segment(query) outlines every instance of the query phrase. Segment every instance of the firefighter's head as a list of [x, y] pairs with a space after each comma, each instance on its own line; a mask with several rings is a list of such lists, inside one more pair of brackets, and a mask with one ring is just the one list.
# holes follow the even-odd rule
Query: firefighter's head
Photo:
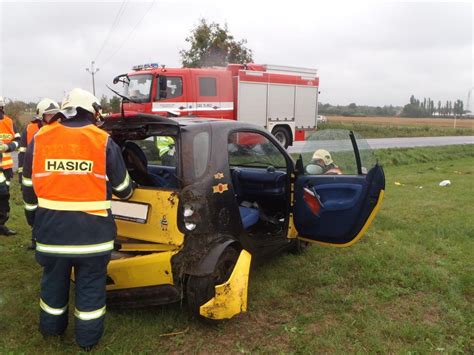
[[316, 164], [324, 167], [329, 165], [333, 163], [333, 161], [330, 153], [326, 150], [322, 149], [317, 149], [314, 153], [312, 157], [312, 164]]
[[53, 100], [48, 98], [44, 98], [37, 104], [36, 113], [35, 119], [42, 120], [43, 120], [47, 123], [49, 123], [51, 119], [55, 114], [59, 112], [60, 108], [57, 102]]
[[73, 118], [77, 116], [83, 117], [87, 117], [93, 121], [97, 120], [101, 114], [101, 110], [100, 101], [91, 93], [83, 89], [75, 88], [69, 92], [63, 100], [59, 114], [65, 119], [69, 119]]

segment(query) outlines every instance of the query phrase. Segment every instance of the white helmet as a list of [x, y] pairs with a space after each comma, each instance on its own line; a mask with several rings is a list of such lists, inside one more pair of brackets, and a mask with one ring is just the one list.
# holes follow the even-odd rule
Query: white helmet
[[53, 114], [58, 112], [60, 108], [57, 102], [53, 100], [48, 98], [44, 98], [37, 104], [36, 113], [38, 116], [38, 118], [42, 118], [43, 114]]
[[76, 116], [77, 112], [77, 108], [79, 107], [93, 114], [99, 112], [100, 106], [100, 101], [91, 93], [85, 90], [79, 88], [75, 88], [68, 93], [62, 102], [61, 109], [60, 113], [64, 115], [66, 118], [70, 118]]
[[333, 161], [331, 155], [327, 150], [323, 149], [319, 149], [315, 151], [312, 157], [312, 160], [322, 160], [326, 166], [330, 164], [334, 162]]
[[6, 103], [3, 97], [1, 95], [0, 98], [0, 107], [4, 107], [6, 104]]

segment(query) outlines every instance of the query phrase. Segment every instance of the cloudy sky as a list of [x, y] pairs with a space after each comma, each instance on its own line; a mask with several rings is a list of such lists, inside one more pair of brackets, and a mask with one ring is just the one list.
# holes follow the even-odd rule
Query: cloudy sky
[[44, 1], [0, 1], [0, 94], [10, 98], [35, 101], [42, 97], [50, 97], [60, 100], [69, 89], [80, 87], [91, 90], [91, 77], [85, 69], [93, 59], [100, 70], [96, 76], [97, 96], [110, 93], [106, 87], [115, 75], [128, 72], [133, 65], [148, 62], [158, 62], [169, 67], [180, 66], [179, 50], [188, 48], [185, 39], [201, 17], [223, 24], [227, 23], [232, 34], [238, 39], [245, 38], [253, 51], [255, 62], [318, 68], [320, 79], [320, 102], [336, 104], [355, 103], [373, 105], [404, 105], [412, 95], [440, 100], [466, 99], [469, 88], [473, 86], [473, 2], [404, 2], [344, 1], [286, 0], [263, 1], [159, 0], [143, 2], [128, 0], [111, 2], [73, 1], [48, 2]]

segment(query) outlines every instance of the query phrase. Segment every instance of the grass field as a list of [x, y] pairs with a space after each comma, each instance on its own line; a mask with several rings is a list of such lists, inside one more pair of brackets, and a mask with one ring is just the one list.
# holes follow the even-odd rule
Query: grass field
[[333, 117], [329, 117], [329, 123], [318, 124], [318, 129], [341, 129], [352, 130], [358, 133], [365, 138], [380, 138], [403, 137], [423, 137], [446, 136], [474, 136], [474, 128], [457, 128], [425, 125], [398, 125], [388, 120], [385, 125], [379, 124], [374, 124], [362, 122], [342, 121], [337, 121], [333, 120]]
[[[106, 332], [97, 350], [102, 353], [162, 353], [170, 351], [184, 353], [311, 352], [408, 352], [431, 353], [474, 352], [474, 259], [474, 150], [473, 145], [429, 148], [383, 150], [376, 153], [385, 167], [387, 185], [385, 201], [377, 218], [361, 242], [349, 249], [310, 247], [303, 256], [283, 255], [252, 271], [249, 294], [249, 312], [216, 327], [205, 326], [190, 318], [183, 305], [124, 311], [108, 310]], [[63, 338], [45, 342], [37, 331], [39, 272], [32, 253], [24, 250], [29, 241], [29, 228], [25, 225], [17, 183], [13, 188], [11, 226], [20, 232], [20, 237], [0, 239], [0, 353], [70, 353], [78, 350], [74, 343], [72, 324]], [[450, 178], [451, 187], [438, 187], [439, 181]]]
[[395, 117], [358, 117], [336, 116], [328, 116], [328, 120], [330, 123], [343, 122], [361, 123], [365, 124], [376, 125], [405, 126], [424, 126], [435, 127], [458, 128], [466, 128], [474, 130], [474, 119], [458, 119], [454, 120], [453, 118], [417, 118]]

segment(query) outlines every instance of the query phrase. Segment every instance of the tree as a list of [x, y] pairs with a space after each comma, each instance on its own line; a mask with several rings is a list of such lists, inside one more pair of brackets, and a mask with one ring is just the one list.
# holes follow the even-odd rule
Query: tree
[[104, 94], [101, 96], [100, 103], [103, 113], [107, 113], [111, 111], [111, 107], [110, 106], [108, 97]]
[[112, 113], [116, 113], [120, 112], [121, 108], [121, 99], [117, 96], [113, 96], [110, 100], [110, 105]]
[[242, 64], [252, 62], [252, 51], [244, 45], [248, 42], [244, 39], [236, 41], [229, 31], [226, 23], [223, 28], [216, 22], [208, 23], [205, 18], [201, 18], [198, 25], [191, 31], [191, 35], [186, 38], [186, 42], [190, 43], [191, 47], [189, 50], [181, 50], [180, 54], [183, 67], [197, 67], [220, 66], [224, 66], [230, 63], [238, 63]]

